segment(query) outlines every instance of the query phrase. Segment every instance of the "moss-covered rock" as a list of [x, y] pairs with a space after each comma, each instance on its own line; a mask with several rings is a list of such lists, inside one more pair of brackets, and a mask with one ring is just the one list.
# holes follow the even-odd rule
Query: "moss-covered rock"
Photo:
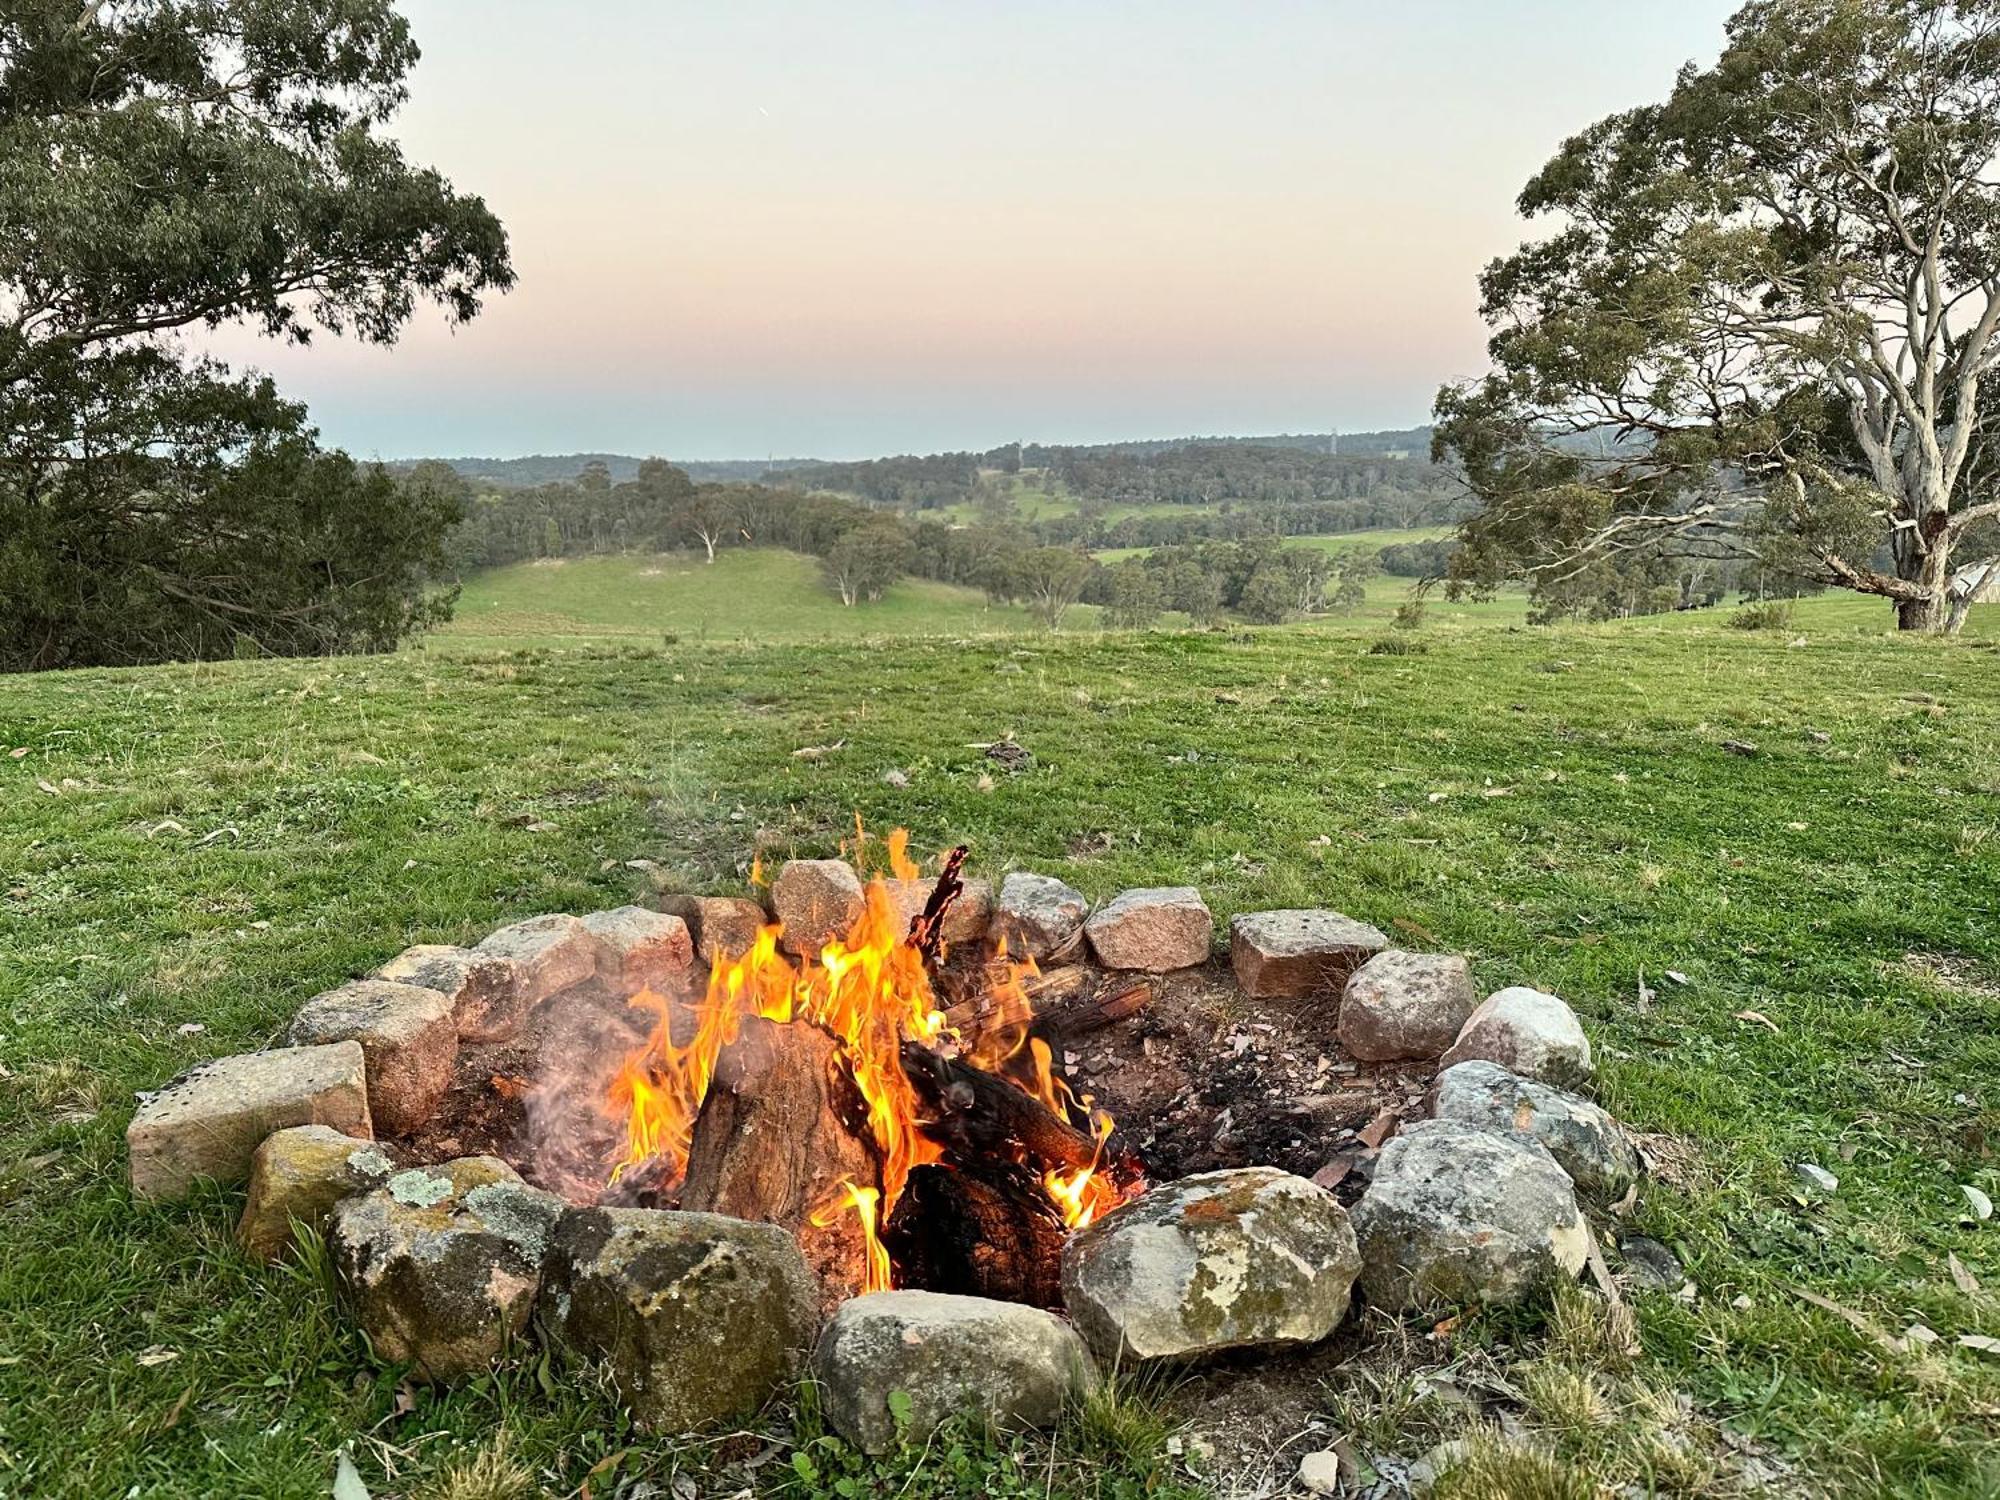
[[238, 1239], [247, 1253], [260, 1260], [274, 1260], [292, 1245], [294, 1221], [323, 1233], [333, 1207], [343, 1199], [379, 1186], [397, 1170], [398, 1162], [388, 1146], [352, 1137], [323, 1124], [294, 1126], [274, 1132], [261, 1144], [252, 1160], [246, 1205], [238, 1227]]
[[1428, 1120], [1409, 1126], [1382, 1149], [1369, 1189], [1353, 1211], [1364, 1264], [1359, 1281], [1371, 1304], [1391, 1310], [1527, 1300], [1581, 1271], [1588, 1254], [1588, 1231], [1567, 1175], [1543, 1146], [1519, 1136], [1492, 1132], [1454, 1120]]
[[622, 1397], [640, 1424], [656, 1431], [679, 1432], [750, 1414], [798, 1374], [817, 1328], [816, 1285], [794, 1238], [781, 1227], [710, 1214], [590, 1207], [567, 1209], [557, 1228], [539, 1300], [538, 1320], [550, 1341], [592, 1359], [606, 1360]]
[[855, 1297], [841, 1306], [822, 1335], [813, 1360], [830, 1424], [868, 1453], [882, 1453], [904, 1438], [920, 1441], [942, 1422], [963, 1414], [997, 1427], [1052, 1426], [1067, 1401], [1095, 1390], [1099, 1375], [1077, 1330], [1050, 1312], [1020, 1304], [918, 1291], [895, 1291]]
[[1122, 1360], [1189, 1360], [1233, 1349], [1306, 1345], [1325, 1338], [1344, 1318], [1361, 1258], [1345, 1210], [1323, 1189], [1273, 1167], [1200, 1174], [1154, 1189], [1070, 1238], [1062, 1260], [1066, 1308], [1101, 1357]]
[[564, 1206], [559, 1198], [525, 1185], [508, 1165], [493, 1157], [473, 1157], [396, 1173], [371, 1192], [344, 1200], [333, 1211], [329, 1238], [337, 1275], [378, 1355], [439, 1381], [487, 1368], [525, 1328], [532, 1312], [554, 1230]]
[[1497, 1064], [1481, 1060], [1461, 1062], [1438, 1075], [1427, 1101], [1431, 1115], [1488, 1130], [1515, 1133], [1538, 1142], [1550, 1152], [1584, 1197], [1603, 1203], [1615, 1202], [1636, 1184], [1641, 1170], [1636, 1150], [1616, 1120], [1604, 1108], [1582, 1097], [1516, 1075]]

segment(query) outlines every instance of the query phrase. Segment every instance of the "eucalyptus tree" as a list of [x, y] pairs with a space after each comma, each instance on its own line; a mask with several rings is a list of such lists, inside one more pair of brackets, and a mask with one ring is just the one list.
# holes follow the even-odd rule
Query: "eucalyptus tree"
[[400, 106], [419, 50], [390, 0], [0, 0], [0, 597], [0, 668], [122, 662], [243, 650], [314, 651], [387, 646], [434, 612], [424, 584], [463, 497], [422, 478], [405, 485], [321, 450], [300, 406], [280, 398], [270, 382], [189, 352], [176, 334], [234, 323], [301, 344], [321, 330], [388, 344], [424, 301], [463, 321], [513, 280], [504, 230], [482, 201], [407, 159], [385, 130]]
[[1974, 602], [2000, 597], [2000, 517], [1993, 437], [2000, 345], [2000, 0], [1756, 0], [1735, 14], [1716, 65], [1684, 68], [1667, 101], [1615, 114], [1570, 139], [1520, 194], [1521, 213], [1553, 221], [1549, 232], [1487, 268], [1481, 282], [1494, 370], [1439, 394], [1436, 452], [1459, 460], [1483, 508], [1464, 526], [1453, 577], [1474, 590], [1525, 574], [1539, 591], [1635, 554], [1754, 558], [1760, 567], [1890, 600], [1902, 629], [1956, 631]]

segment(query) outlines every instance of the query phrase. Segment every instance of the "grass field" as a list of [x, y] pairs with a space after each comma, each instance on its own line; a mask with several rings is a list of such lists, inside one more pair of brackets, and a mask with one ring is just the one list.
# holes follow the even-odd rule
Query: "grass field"
[[[1471, 1314], [1443, 1339], [1412, 1328], [1420, 1363], [1504, 1374], [1515, 1419], [1559, 1460], [1557, 1479], [1438, 1494], [1589, 1495], [1588, 1482], [1721, 1494], [1744, 1449], [1792, 1466], [1778, 1494], [1961, 1496], [2000, 1494], [2000, 1360], [1954, 1344], [1962, 1333], [2000, 1338], [2000, 1223], [1970, 1223], [1961, 1184], [2000, 1194], [2000, 657], [1985, 643], [1885, 639], [1880, 610], [1812, 600], [1791, 632], [1733, 632], [1715, 615], [1537, 632], [1441, 608], [1412, 636], [1376, 616], [1257, 631], [821, 642], [816, 589], [730, 588], [732, 560], [696, 574], [710, 637], [608, 566], [586, 619], [572, 594], [535, 596], [543, 572], [480, 585], [450, 639], [393, 657], [86, 672], [0, 680], [0, 913], [0, 1495], [324, 1496], [343, 1447], [374, 1494], [457, 1500], [531, 1494], [736, 1493], [987, 1496], [1172, 1494], [1187, 1479], [1143, 1402], [1085, 1411], [1056, 1440], [959, 1438], [870, 1467], [775, 1412], [759, 1430], [808, 1445], [822, 1479], [809, 1485], [781, 1459], [745, 1473], [718, 1446], [638, 1437], [594, 1387], [527, 1362], [448, 1392], [400, 1391], [339, 1317], [315, 1266], [260, 1270], [233, 1249], [234, 1193], [153, 1209], [128, 1198], [122, 1138], [133, 1094], [206, 1057], [269, 1042], [301, 1000], [419, 941], [467, 941], [512, 916], [615, 906], [646, 892], [641, 857], [687, 888], [736, 889], [760, 829], [768, 857], [829, 852], [857, 813], [930, 849], [967, 839], [983, 872], [1032, 865], [1102, 897], [1130, 884], [1198, 883], [1218, 912], [1325, 903], [1470, 954], [1483, 987], [1529, 981], [1568, 996], [1599, 1043], [1604, 1101], [1624, 1120], [1685, 1146], [1677, 1181], [1650, 1185], [1632, 1223], [1682, 1254], [1697, 1294], [1639, 1296], [1640, 1364], [1618, 1374], [1577, 1353], [1572, 1329]], [[1391, 1453], [1465, 1420], [1365, 1365], [1327, 1385], [1327, 1419]], [[1699, 1449], [1671, 1461], [1635, 1436], [1685, 1396]], [[990, 783], [975, 743], [1014, 731], [1036, 756], [1028, 771]], [[1809, 1159], [1840, 1175], [1830, 1198], [1804, 1192], [1792, 1170]], [[1889, 1348], [1916, 1321], [1943, 1341]], [[840, 741], [846, 748], [813, 763], [790, 752]], [[1370, 653], [1393, 633], [1413, 654]]]
[[1007, 633], [1032, 628], [1024, 610], [990, 606], [979, 592], [908, 578], [892, 587], [881, 601], [846, 608], [822, 581], [815, 559], [775, 549], [725, 549], [708, 565], [700, 553], [615, 555], [525, 563], [473, 575], [466, 583], [451, 624], [425, 644], [450, 649], [506, 648], [554, 639], [659, 645], [669, 633], [689, 641], [805, 641], [878, 635]]

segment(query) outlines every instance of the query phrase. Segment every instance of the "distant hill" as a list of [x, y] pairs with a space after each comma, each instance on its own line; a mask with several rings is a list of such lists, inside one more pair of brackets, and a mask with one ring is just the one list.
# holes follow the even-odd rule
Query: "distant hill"
[[1037, 454], [1113, 454], [1145, 456], [1191, 447], [1235, 446], [1294, 449], [1320, 454], [1336, 451], [1342, 456], [1367, 457], [1402, 451], [1412, 458], [1428, 459], [1433, 428], [1429, 424], [1409, 429], [1338, 433], [1337, 450], [1332, 432], [1294, 434], [1198, 436], [1071, 445], [1024, 444], [1021, 461], [1029, 466], [1040, 466]]
[[[512, 458], [458, 457], [442, 459], [471, 483], [498, 488], [526, 488], [573, 480], [592, 462], [603, 462], [614, 482], [635, 478], [641, 456], [597, 451]], [[669, 459], [697, 482], [749, 481], [771, 472], [780, 472], [814, 460], [798, 459], [754, 459], [707, 461]], [[424, 459], [391, 460], [386, 466], [393, 471], [404, 471]]]
[[[635, 478], [641, 456], [606, 452], [578, 452], [513, 458], [455, 457], [442, 460], [471, 482], [496, 488], [525, 488], [574, 480], [591, 462], [603, 462], [614, 482]], [[1061, 456], [1112, 455], [1148, 456], [1189, 447], [1238, 446], [1300, 450], [1320, 454], [1330, 452], [1332, 433], [1234, 436], [1199, 436], [1068, 445], [1022, 444], [1019, 452], [1022, 464], [1043, 468]], [[668, 459], [698, 482], [751, 481], [801, 468], [848, 468], [809, 458], [712, 460]], [[1432, 428], [1426, 425], [1409, 429], [1339, 433], [1337, 452], [1342, 456], [1367, 457], [1399, 452], [1418, 460], [1428, 460]], [[422, 459], [390, 460], [391, 471], [404, 471]], [[987, 456], [967, 454], [969, 461]]]

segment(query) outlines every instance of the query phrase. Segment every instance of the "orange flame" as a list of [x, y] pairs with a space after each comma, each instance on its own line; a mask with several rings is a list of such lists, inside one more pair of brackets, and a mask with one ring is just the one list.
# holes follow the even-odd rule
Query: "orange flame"
[[[940, 1160], [942, 1149], [925, 1133], [920, 1100], [902, 1067], [899, 1048], [906, 1038], [935, 1046], [956, 1041], [939, 1007], [920, 954], [905, 941], [907, 920], [885, 881], [875, 878], [866, 887], [864, 911], [851, 930], [796, 965], [779, 950], [780, 927], [764, 927], [745, 954], [716, 956], [686, 1043], [676, 1042], [670, 1002], [646, 989], [630, 1000], [655, 1018], [648, 1040], [625, 1057], [609, 1088], [605, 1106], [625, 1132], [613, 1182], [641, 1163], [660, 1162], [669, 1188], [685, 1174], [695, 1122], [723, 1049], [737, 1039], [746, 1018], [812, 1022], [835, 1036], [865, 1106], [869, 1129], [883, 1162], [881, 1191], [845, 1180], [811, 1217], [822, 1226], [847, 1210], [860, 1216], [868, 1248], [868, 1291], [891, 1285], [890, 1259], [878, 1238], [916, 1166]], [[1004, 945], [989, 974], [999, 1008], [964, 1055], [969, 1062], [1006, 1077], [1066, 1118], [1072, 1107], [1088, 1109], [1055, 1074], [1048, 1046], [1027, 1034], [1034, 1010], [1022, 982], [1037, 969], [1006, 959]], [[1043, 1186], [1068, 1225], [1079, 1228], [1121, 1199], [1118, 1191], [1098, 1169], [1112, 1120], [1100, 1111], [1090, 1114], [1098, 1148], [1089, 1168], [1045, 1172]], [[907, 852], [908, 833], [898, 828], [884, 842], [887, 865], [899, 881], [920, 878]], [[866, 840], [858, 819], [851, 857], [859, 864]]]
[[878, 1213], [881, 1195], [876, 1189], [860, 1187], [850, 1179], [843, 1179], [834, 1195], [811, 1213], [810, 1222], [819, 1227], [828, 1227], [836, 1221], [841, 1212], [851, 1209], [858, 1217], [862, 1225], [866, 1250], [866, 1269], [862, 1293], [892, 1290], [893, 1280], [890, 1258], [879, 1236]]

